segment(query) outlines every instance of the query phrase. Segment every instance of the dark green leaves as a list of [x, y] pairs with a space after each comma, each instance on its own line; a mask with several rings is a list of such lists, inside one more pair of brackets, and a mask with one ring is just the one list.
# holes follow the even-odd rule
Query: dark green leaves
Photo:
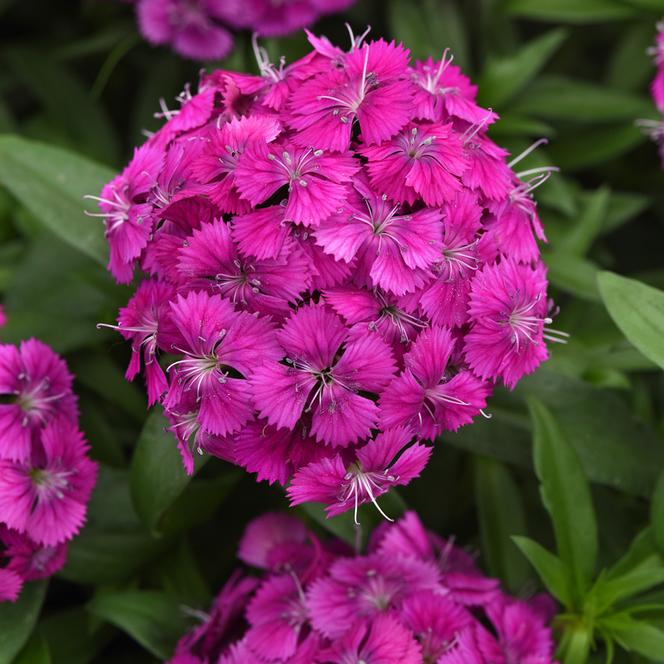
[[654, 537], [660, 551], [664, 556], [664, 469], [662, 469], [655, 490], [652, 501], [651, 512], [651, 516], [654, 533]]
[[525, 87], [528, 83], [544, 66], [561, 44], [568, 34], [564, 29], [558, 29], [547, 33], [533, 40], [525, 45], [518, 51], [508, 57], [490, 59], [479, 83], [480, 102], [487, 106], [499, 108]]
[[605, 304], [611, 316], [628, 340], [649, 359], [664, 369], [664, 292], [637, 281], [608, 272], [603, 272], [598, 277], [599, 288]]
[[18, 136], [0, 136], [0, 184], [5, 187], [48, 229], [63, 240], [100, 263], [105, 264], [107, 251], [101, 219], [86, 217], [83, 209], [96, 210], [96, 206], [84, 200], [86, 194], [98, 195], [102, 186], [114, 175], [112, 171], [85, 158], [62, 149], [17, 137]]
[[0, 664], [10, 664], [15, 656], [23, 647], [30, 635], [39, 615], [46, 591], [47, 581], [30, 582], [25, 585], [18, 599], [15, 603], [4, 602], [0, 604]]
[[95, 615], [113, 624], [127, 633], [155, 656], [163, 660], [171, 656], [174, 645], [187, 628], [188, 624], [183, 611], [175, 599], [165, 593], [150, 591], [123, 591], [119, 592], [100, 593], [88, 605], [89, 610]]
[[552, 520], [560, 559], [571, 575], [574, 593], [578, 599], [582, 597], [592, 578], [597, 556], [597, 528], [589, 488], [580, 463], [576, 454], [551, 414], [538, 400], [530, 399], [529, 404], [534, 426], [534, 456], [536, 472], [540, 480], [542, 498]]
[[519, 490], [506, 466], [493, 459], [477, 457], [475, 461], [475, 493], [480, 525], [480, 532], [482, 539], [482, 550], [487, 563], [488, 571], [506, 583], [507, 587], [516, 592], [523, 588], [528, 573], [521, 558], [516, 555], [511, 537], [525, 533], [525, 518]]
[[[160, 519], [191, 481], [191, 477], [186, 474], [173, 435], [165, 429], [169, 426], [166, 419], [160, 413], [152, 413], [148, 418], [138, 440], [132, 461], [130, 477], [132, 496], [137, 513], [148, 528], [152, 531], [158, 530]], [[208, 460], [206, 456], [200, 458], [201, 464]]]
[[618, 0], [508, 0], [507, 9], [512, 14], [533, 19], [575, 23], [598, 22], [626, 18], [635, 14], [634, 10]]

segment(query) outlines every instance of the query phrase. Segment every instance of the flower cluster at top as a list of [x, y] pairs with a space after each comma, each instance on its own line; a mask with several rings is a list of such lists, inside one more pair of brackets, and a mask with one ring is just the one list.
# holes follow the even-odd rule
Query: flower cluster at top
[[553, 640], [548, 624], [556, 608], [549, 596], [536, 596], [528, 601], [518, 600], [502, 592], [497, 581], [482, 575], [467, 552], [425, 530], [415, 513], [410, 512], [395, 524], [383, 524], [373, 535], [366, 555], [355, 555], [341, 541], [321, 542], [297, 519], [279, 514], [267, 514], [248, 524], [237, 555], [246, 564], [263, 571], [260, 579], [237, 570], [222, 589], [202, 623], [180, 640], [170, 664], [435, 664], [552, 664]]
[[233, 35], [230, 29], [248, 29], [262, 36], [281, 36], [311, 25], [322, 15], [342, 11], [348, 8], [356, 0], [136, 0], [136, 9], [139, 28], [144, 38], [154, 45], [168, 44], [181, 56], [196, 60], [211, 60], [223, 58], [230, 53], [233, 47]]
[[72, 378], [63, 360], [41, 341], [30, 339], [19, 346], [0, 344], [0, 601], [16, 601], [24, 582], [49, 577], [64, 565], [67, 554], [67, 543], [79, 530], [85, 519], [87, 503], [96, 480], [97, 465], [88, 458], [88, 447], [78, 427], [77, 399], [72, 391]]
[[639, 122], [659, 145], [662, 164], [664, 168], [664, 20], [657, 25], [658, 32], [655, 45], [650, 51], [657, 67], [657, 72], [651, 86], [652, 96], [657, 109], [662, 117], [658, 120], [641, 120]]
[[355, 39], [349, 53], [309, 34], [314, 50], [292, 66], [273, 67], [259, 48], [260, 76], [218, 70], [202, 79], [199, 94], [183, 96], [181, 107], [136, 153], [127, 168], [104, 187], [98, 200], [110, 248], [110, 270], [120, 283], [131, 282], [137, 264], [146, 275], [115, 325], [134, 350], [126, 377], [132, 379], [144, 368], [150, 404], [162, 403], [189, 473], [195, 452], [214, 454], [258, 474], [258, 479], [287, 484], [292, 504], [315, 500], [327, 504], [330, 515], [354, 508], [419, 475], [432, 449], [420, 443], [471, 422], [485, 407], [494, 382], [511, 387], [548, 357], [545, 339], [559, 340], [550, 324], [546, 277], [536, 239], [544, 239], [531, 191], [551, 173], [549, 168], [515, 173], [486, 131], [497, 116], [475, 104], [476, 89], [449, 59], [410, 63], [407, 49], [393, 43]]

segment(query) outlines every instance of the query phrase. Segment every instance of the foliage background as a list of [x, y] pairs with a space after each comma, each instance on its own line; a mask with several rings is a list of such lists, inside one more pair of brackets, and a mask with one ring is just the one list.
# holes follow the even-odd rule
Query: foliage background
[[[388, 496], [384, 508], [395, 517], [407, 505], [417, 510], [429, 527], [478, 551], [483, 565], [517, 594], [530, 594], [542, 585], [510, 536], [525, 535], [562, 555], [560, 527], [573, 535], [572, 548], [593, 548], [593, 522], [583, 496], [565, 512], [551, 495], [551, 469], [561, 462], [558, 491], [576, 497], [569, 463], [543, 455], [547, 444], [562, 437], [572, 445], [591, 484], [599, 540], [597, 571], [624, 555], [634, 537], [652, 522], [657, 543], [664, 546], [664, 482], [651, 511], [651, 500], [664, 460], [664, 376], [661, 371], [664, 330], [664, 297], [628, 286], [623, 300], [598, 289], [597, 272], [606, 269], [664, 289], [664, 181], [655, 147], [635, 126], [635, 119], [656, 117], [646, 89], [655, 69], [645, 51], [654, 41], [655, 23], [664, 13], [664, 0], [359, 0], [348, 17], [329, 17], [315, 29], [345, 44], [344, 18], [356, 28], [404, 41], [416, 57], [437, 56], [449, 46], [457, 62], [480, 86], [480, 101], [503, 116], [489, 135], [516, 154], [541, 135], [551, 139], [523, 167], [555, 163], [562, 171], [536, 192], [550, 243], [545, 250], [553, 293], [562, 310], [555, 326], [573, 335], [568, 346], [554, 348], [553, 359], [511, 393], [499, 389], [489, 406], [493, 417], [443, 437], [424, 476], [397, 496]], [[10, 320], [0, 334], [5, 342], [36, 335], [64, 354], [76, 376], [84, 429], [102, 469], [83, 534], [71, 544], [68, 566], [48, 583], [30, 584], [16, 606], [0, 605], [0, 663], [150, 662], [165, 656], [188, 623], [182, 605], [204, 609], [233, 566], [237, 540], [248, 519], [266, 510], [286, 508], [282, 490], [268, 487], [214, 459], [202, 464], [193, 482], [184, 477], [175, 448], [158, 415], [147, 417], [142, 386], [123, 382], [127, 346], [112, 332], [95, 329], [96, 322], [111, 322], [131, 290], [116, 286], [104, 269], [105, 250], [101, 224], [82, 215], [83, 194], [93, 192], [126, 162], [145, 129], [155, 128], [159, 97], [170, 103], [186, 81], [196, 82], [200, 66], [145, 44], [137, 35], [130, 6], [110, 0], [0, 0], [0, 133], [23, 136], [0, 139], [0, 292]], [[618, 653], [615, 662], [664, 661], [664, 620], [661, 559], [652, 542], [647, 621], [652, 648], [642, 655]], [[556, 430], [541, 431], [539, 474], [556, 529], [555, 535], [539, 494], [532, 461], [533, 432], [525, 397], [538, 399], [552, 415]], [[294, 59], [308, 49], [302, 35], [267, 43], [272, 54]], [[228, 61], [209, 65], [255, 71], [246, 34]], [[302, 516], [345, 537], [354, 538], [347, 518], [325, 522], [314, 508]], [[628, 325], [615, 325], [602, 296], [626, 318]], [[366, 506], [361, 515], [365, 537], [376, 517]], [[606, 646], [599, 642], [593, 661], [604, 661]], [[576, 609], [587, 616], [585, 599], [581, 596]], [[620, 331], [625, 328], [640, 351]]]

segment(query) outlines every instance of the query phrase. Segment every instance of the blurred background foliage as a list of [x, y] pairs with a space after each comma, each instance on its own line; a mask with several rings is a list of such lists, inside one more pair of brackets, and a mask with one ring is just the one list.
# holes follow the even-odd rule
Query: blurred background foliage
[[[373, 35], [403, 40], [415, 57], [439, 56], [446, 47], [480, 89], [480, 101], [502, 115], [489, 135], [516, 154], [542, 136], [550, 140], [521, 166], [557, 165], [561, 170], [536, 192], [549, 241], [544, 249], [554, 296], [561, 309], [555, 325], [572, 336], [569, 345], [554, 347], [551, 360], [512, 393], [499, 389], [489, 405], [492, 417], [443, 437], [424, 476], [398, 495], [386, 495], [383, 508], [394, 517], [408, 506], [418, 511], [427, 526], [478, 552], [482, 564], [512, 591], [525, 597], [545, 585], [561, 602], [557, 624], [561, 662], [605, 661], [617, 645], [614, 662], [664, 662], [664, 479], [664, 401], [664, 180], [655, 146], [635, 127], [635, 119], [657, 117], [647, 89], [655, 70], [647, 53], [664, 10], [664, 0], [359, 0], [347, 17], [329, 17], [314, 29], [345, 45], [344, 19], [360, 31], [371, 24]], [[128, 349], [113, 332], [96, 330], [96, 322], [112, 322], [131, 291], [115, 284], [106, 272], [102, 225], [82, 215], [84, 193], [96, 193], [158, 122], [154, 117], [160, 97], [169, 105], [186, 82], [196, 83], [201, 66], [145, 44], [137, 34], [131, 6], [111, 0], [0, 0], [0, 134], [0, 236], [0, 292], [10, 320], [0, 337], [9, 343], [35, 335], [64, 353], [76, 378], [84, 429], [102, 469], [83, 534], [71, 544], [68, 564], [52, 581], [30, 584], [16, 605], [0, 605], [0, 663], [150, 662], [166, 656], [190, 620], [182, 607], [203, 610], [233, 567], [237, 541], [245, 523], [260, 512], [287, 507], [283, 493], [214, 459], [201, 459], [195, 478], [188, 481], [160, 414], [147, 416], [142, 386], [123, 381]], [[229, 60], [207, 66], [256, 71], [248, 35], [243, 34]], [[302, 517], [351, 541], [356, 537], [348, 518], [325, 521], [316, 507], [307, 507]], [[303, 34], [266, 43], [271, 54], [293, 60], [309, 49]], [[378, 519], [369, 507], [361, 511], [364, 538]], [[641, 282], [621, 280], [606, 270]]]

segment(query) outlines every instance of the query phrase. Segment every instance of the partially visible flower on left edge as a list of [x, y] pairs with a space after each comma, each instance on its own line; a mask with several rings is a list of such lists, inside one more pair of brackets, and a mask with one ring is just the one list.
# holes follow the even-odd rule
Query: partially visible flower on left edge
[[78, 427], [78, 412], [70, 374], [63, 360], [42, 342], [30, 338], [18, 347], [6, 344], [0, 346], [0, 482], [0, 601], [16, 601], [24, 582], [49, 577], [65, 564], [68, 543], [78, 532], [85, 521], [88, 501], [96, 480], [97, 466], [88, 456], [88, 447]]

